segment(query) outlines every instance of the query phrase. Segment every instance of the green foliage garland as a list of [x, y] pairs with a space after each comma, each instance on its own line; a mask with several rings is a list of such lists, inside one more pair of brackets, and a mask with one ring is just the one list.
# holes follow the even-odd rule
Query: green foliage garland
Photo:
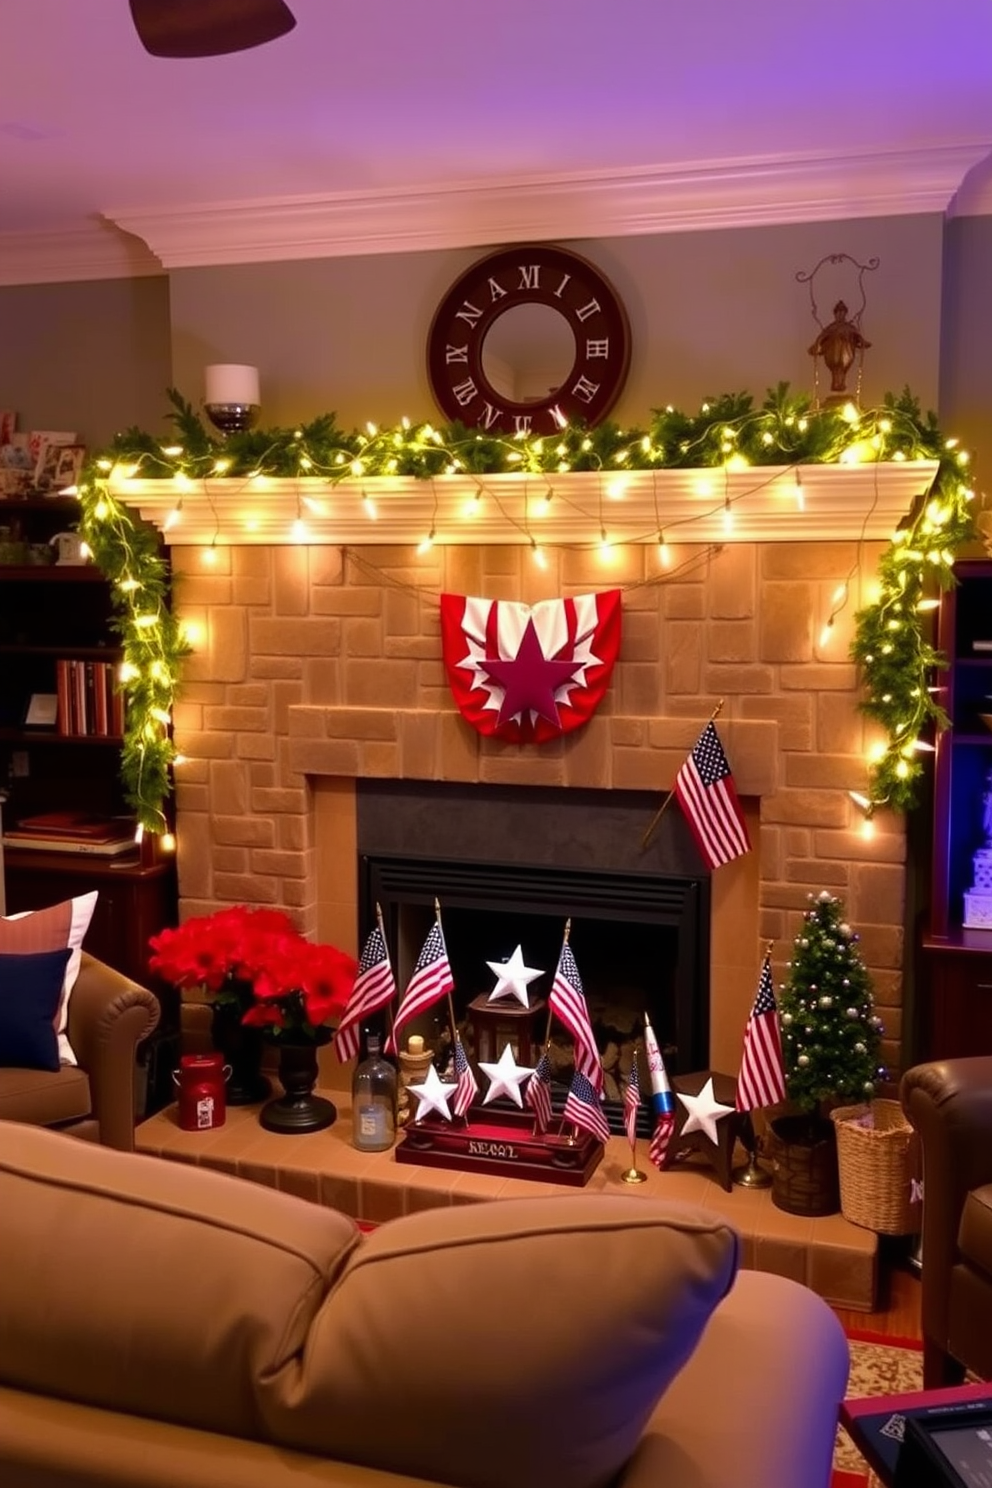
[[545, 475], [580, 471], [655, 470], [681, 468], [937, 459], [940, 467], [929, 492], [914, 505], [880, 564], [880, 597], [857, 614], [852, 654], [860, 665], [865, 689], [864, 711], [883, 725], [886, 746], [869, 768], [867, 811], [883, 803], [902, 811], [913, 806], [922, 765], [916, 746], [928, 727], [943, 727], [947, 720], [929, 687], [940, 660], [927, 638], [918, 605], [934, 591], [952, 585], [954, 555], [973, 532], [966, 454], [941, 436], [933, 413], [925, 417], [908, 389], [872, 410], [813, 408], [810, 399], [779, 383], [758, 407], [746, 392], [706, 399], [697, 413], [655, 408], [646, 429], [623, 429], [609, 420], [592, 429], [570, 426], [553, 436], [498, 436], [461, 425], [420, 423], [344, 432], [330, 413], [294, 429], [279, 428], [231, 434], [223, 443], [209, 433], [191, 404], [170, 388], [174, 442], [168, 443], [134, 427], [117, 436], [108, 450], [89, 459], [79, 481], [82, 535], [111, 584], [124, 657], [121, 679], [128, 705], [121, 773], [128, 802], [145, 830], [163, 832], [174, 752], [169, 721], [187, 645], [171, 610], [168, 578], [157, 533], [115, 494], [119, 476], [196, 481], [222, 476], [319, 477], [330, 483], [389, 475], [432, 479], [450, 473]]

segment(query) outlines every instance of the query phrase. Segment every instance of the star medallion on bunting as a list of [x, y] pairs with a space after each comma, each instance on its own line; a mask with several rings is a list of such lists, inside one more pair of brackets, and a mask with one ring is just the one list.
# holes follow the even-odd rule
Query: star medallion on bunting
[[620, 645], [621, 594], [615, 590], [572, 598], [542, 601], [534, 605], [441, 594], [441, 621], [443, 653], [451, 689], [462, 716], [482, 735], [499, 737], [515, 743], [542, 743], [587, 723], [604, 695]]
[[497, 984], [489, 995], [488, 1001], [492, 1002], [510, 995], [514, 996], [524, 1008], [529, 1006], [528, 984], [544, 974], [542, 970], [528, 967], [524, 964], [522, 948], [519, 944], [509, 959], [504, 962], [487, 961], [487, 965], [497, 978]]

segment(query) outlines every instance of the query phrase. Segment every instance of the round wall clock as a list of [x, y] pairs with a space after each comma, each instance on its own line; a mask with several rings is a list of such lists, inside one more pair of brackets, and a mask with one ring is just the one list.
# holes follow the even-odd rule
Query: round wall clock
[[[625, 382], [630, 356], [630, 332], [623, 304], [605, 278], [588, 261], [562, 248], [532, 243], [494, 253], [475, 263], [455, 282], [438, 307], [429, 332], [427, 352], [428, 372], [434, 397], [447, 418], [497, 434], [551, 434], [576, 421], [591, 426], [601, 421], [616, 401]], [[514, 319], [519, 322], [518, 357], [505, 355], [503, 333]]]

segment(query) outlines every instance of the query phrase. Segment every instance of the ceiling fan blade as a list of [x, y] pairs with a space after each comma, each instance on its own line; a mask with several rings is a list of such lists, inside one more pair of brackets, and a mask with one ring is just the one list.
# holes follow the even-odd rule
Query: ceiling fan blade
[[268, 43], [292, 30], [297, 22], [283, 0], [129, 0], [133, 23], [142, 45], [154, 56], [172, 58], [199, 58], [238, 52]]

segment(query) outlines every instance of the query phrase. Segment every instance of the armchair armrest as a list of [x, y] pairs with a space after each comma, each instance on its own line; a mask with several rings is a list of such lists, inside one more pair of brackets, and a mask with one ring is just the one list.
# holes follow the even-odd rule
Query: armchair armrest
[[94, 1119], [98, 1121], [101, 1144], [127, 1151], [133, 1151], [135, 1116], [135, 1077], [138, 1047], [154, 1030], [160, 1019], [160, 1004], [153, 993], [90, 954], [83, 952], [79, 974], [69, 1000], [67, 1035], [79, 1065], [89, 1077]]
[[992, 1182], [992, 1055], [920, 1064], [904, 1072], [900, 1085], [900, 1099], [905, 1114], [921, 1138], [924, 1176], [922, 1318], [924, 1336], [946, 1347], [948, 1332], [948, 1280], [957, 1258], [958, 1235], [965, 1198], [971, 1189]]

